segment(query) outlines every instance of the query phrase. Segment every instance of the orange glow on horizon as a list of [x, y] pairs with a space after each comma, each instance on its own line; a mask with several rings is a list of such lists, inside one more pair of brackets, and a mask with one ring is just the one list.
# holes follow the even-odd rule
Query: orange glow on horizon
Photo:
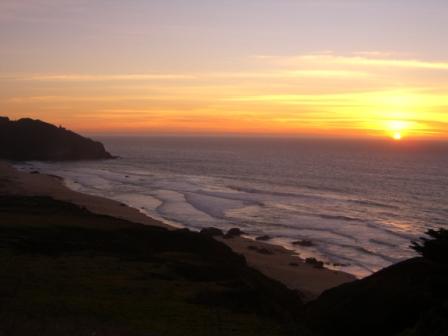
[[222, 72], [213, 71], [168, 73], [78, 74], [33, 74], [0, 78], [0, 87], [28, 87], [2, 100], [0, 106], [11, 118], [30, 117], [58, 124], [77, 131], [90, 133], [157, 134], [218, 134], [341, 137], [391, 137], [400, 141], [403, 137], [439, 139], [448, 139], [448, 115], [444, 109], [448, 104], [448, 95], [442, 84], [435, 83], [432, 89], [416, 87], [410, 79], [408, 86], [403, 85], [400, 89], [389, 88], [388, 70], [382, 67], [394, 67], [394, 76], [411, 77], [416, 68], [419, 72], [415, 80], [419, 80], [421, 71], [445, 71], [445, 65], [440, 63], [367, 59], [361, 63], [359, 57], [330, 56], [304, 56], [300, 58], [300, 66], [289, 63], [295, 60], [264, 58], [258, 58], [260, 69]]

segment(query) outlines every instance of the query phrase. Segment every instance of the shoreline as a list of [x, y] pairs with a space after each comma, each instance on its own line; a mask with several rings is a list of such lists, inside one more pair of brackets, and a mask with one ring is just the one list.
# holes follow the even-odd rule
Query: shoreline
[[[258, 241], [243, 237], [225, 238], [215, 238], [228, 246], [236, 253], [244, 256], [249, 266], [269, 277], [282, 283], [290, 289], [300, 291], [305, 301], [309, 301], [317, 297], [326, 290], [357, 279], [350, 274], [325, 268], [319, 268], [312, 264], [307, 263], [294, 252], [283, 247], [265, 242]], [[177, 230], [178, 228], [150, 217], [138, 209], [108, 198], [86, 194], [70, 189], [64, 182], [63, 178], [53, 175], [19, 171], [8, 162], [0, 161], [0, 193], [25, 196], [48, 196], [57, 200], [68, 202], [87, 209], [94, 213], [127, 220], [133, 223], [161, 227], [170, 230]]]

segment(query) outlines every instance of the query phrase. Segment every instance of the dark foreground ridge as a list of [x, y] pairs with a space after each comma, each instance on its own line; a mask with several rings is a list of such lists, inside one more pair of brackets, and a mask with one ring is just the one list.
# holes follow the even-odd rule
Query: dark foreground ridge
[[28, 335], [102, 335], [106, 336], [131, 335], [229, 335], [364, 336], [448, 336], [448, 258], [445, 252], [448, 245], [448, 234], [445, 229], [431, 234], [435, 238], [413, 246], [423, 256], [399, 263], [363, 279], [339, 286], [324, 293], [319, 298], [304, 306], [297, 294], [247, 266], [244, 258], [207, 235], [183, 230], [172, 231], [155, 227], [139, 225], [112, 217], [97, 215], [77, 206], [45, 197], [0, 196], [0, 335], [17, 336]]
[[105, 149], [103, 144], [81, 136], [71, 131], [41, 121], [26, 118], [15, 121], [11, 121], [6, 117], [0, 117], [0, 159], [16, 160], [21, 161], [30, 161], [34, 160], [45, 161], [89, 160], [98, 159], [108, 159], [113, 158]]
[[374, 336], [448, 336], [448, 230], [441, 229], [437, 231], [431, 229], [428, 233], [433, 239], [423, 238], [421, 243], [414, 243], [412, 247], [423, 257], [413, 258], [384, 269], [364, 279], [345, 284], [325, 292], [315, 301], [307, 305], [305, 317], [309, 325], [317, 335]]
[[20, 335], [74, 335], [122, 336], [143, 335], [195, 335], [310, 335], [298, 320], [303, 304], [296, 293], [247, 266], [243, 257], [234, 253], [225, 245], [203, 235], [185, 230], [169, 231], [165, 229], [141, 225], [106, 216], [96, 215], [74, 205], [43, 197], [0, 196], [0, 335], [16, 336]]

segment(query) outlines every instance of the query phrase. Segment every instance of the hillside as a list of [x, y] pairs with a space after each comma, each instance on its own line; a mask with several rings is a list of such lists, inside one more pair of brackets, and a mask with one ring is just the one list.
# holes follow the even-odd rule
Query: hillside
[[406, 336], [441, 336], [448, 335], [448, 265], [447, 261], [448, 235], [447, 230], [440, 230], [433, 236], [437, 239], [429, 240], [423, 237], [424, 247], [417, 246], [416, 250], [422, 250], [422, 257], [407, 260], [384, 269], [366, 278], [331, 289], [322, 294], [317, 300], [307, 305], [305, 316], [309, 325], [317, 335], [338, 335], [355, 336], [359, 335]]
[[244, 258], [233, 253], [228, 247], [210, 238], [184, 230], [170, 231], [160, 228], [140, 225], [106, 216], [96, 215], [71, 204], [42, 197], [26, 197], [0, 196], [0, 263], [2, 270], [0, 277], [0, 334], [9, 335], [225, 335], [308, 335], [295, 318], [302, 306], [299, 297], [280, 284], [247, 267]]
[[45, 161], [89, 160], [96, 159], [109, 159], [114, 157], [105, 150], [103, 144], [84, 137], [73, 132], [41, 121], [27, 118], [13, 121], [6, 117], [0, 117], [0, 159], [16, 160], [21, 161], [30, 161], [34, 160]]

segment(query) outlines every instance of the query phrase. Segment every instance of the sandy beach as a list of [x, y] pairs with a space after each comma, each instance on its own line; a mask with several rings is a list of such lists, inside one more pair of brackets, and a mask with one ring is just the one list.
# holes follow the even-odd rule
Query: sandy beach
[[[344, 283], [355, 280], [355, 277], [349, 274], [318, 267], [307, 263], [293, 252], [281, 247], [264, 242], [256, 241], [242, 237], [228, 238], [216, 238], [227, 245], [235, 252], [242, 255], [246, 258], [248, 265], [261, 272], [267, 276], [284, 284], [290, 289], [299, 291], [306, 302], [318, 296], [324, 291]], [[113, 200], [84, 194], [71, 190], [65, 186], [62, 179], [56, 176], [49, 176], [44, 174], [19, 172], [7, 162], [0, 162], [0, 194], [6, 195], [29, 196], [47, 196], [57, 200], [68, 202], [83, 207], [96, 214], [107, 215], [140, 224], [162, 227], [172, 230], [176, 229], [145, 215], [136, 209], [132, 208]]]
[[141, 224], [157, 226], [162, 226], [166, 228], [171, 228], [166, 225], [143, 214], [137, 210], [126, 206], [119, 202], [99, 197], [84, 194], [71, 190], [65, 186], [62, 179], [56, 176], [52, 176], [41, 174], [19, 172], [9, 164], [5, 162], [0, 162], [0, 193], [12, 195], [29, 196], [48, 196], [54, 199], [72, 203], [85, 208], [96, 214], [103, 214]]

